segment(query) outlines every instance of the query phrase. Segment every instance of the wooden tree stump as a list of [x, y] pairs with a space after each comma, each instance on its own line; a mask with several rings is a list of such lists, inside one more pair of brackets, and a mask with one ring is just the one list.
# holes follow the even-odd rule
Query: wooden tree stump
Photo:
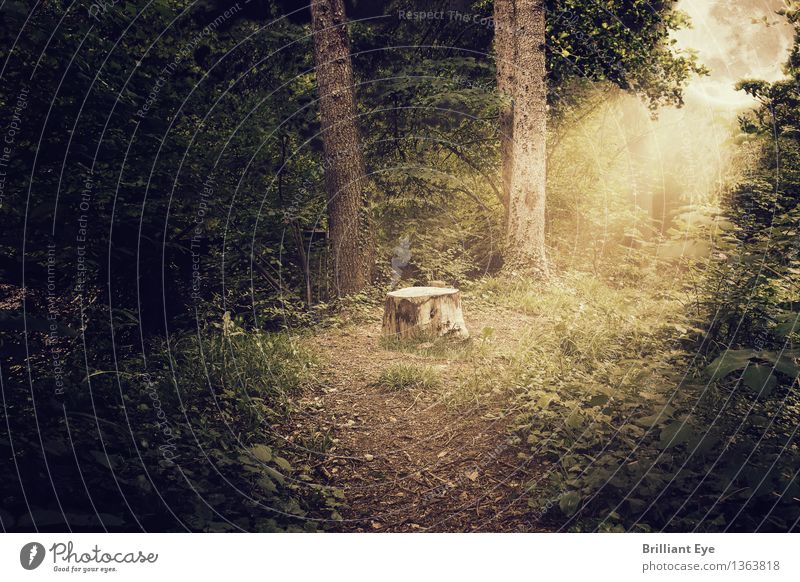
[[383, 322], [383, 335], [387, 337], [403, 338], [420, 337], [436, 337], [448, 335], [464, 339], [468, 338], [469, 334], [464, 321], [459, 290], [454, 288], [424, 287], [410, 287], [387, 293]]

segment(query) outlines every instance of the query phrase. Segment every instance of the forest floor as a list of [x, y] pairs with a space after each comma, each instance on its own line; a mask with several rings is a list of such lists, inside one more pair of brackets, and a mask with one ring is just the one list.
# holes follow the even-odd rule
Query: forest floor
[[[320, 356], [320, 379], [300, 397], [290, 420], [290, 440], [317, 451], [317, 471], [327, 479], [329, 485], [342, 489], [346, 502], [341, 531], [537, 531], [543, 526], [532, 522], [525, 488], [532, 475], [542, 471], [533, 457], [513, 439], [514, 394], [483, 381], [482, 372], [503, 366], [513, 355], [518, 339], [536, 323], [536, 319], [517, 313], [507, 314], [500, 308], [464, 300], [464, 312], [473, 339], [463, 342], [441, 339], [431, 343], [388, 345], [381, 337], [381, 311], [375, 308], [358, 324], [323, 330], [306, 339]], [[303, 435], [316, 435], [303, 441]]]

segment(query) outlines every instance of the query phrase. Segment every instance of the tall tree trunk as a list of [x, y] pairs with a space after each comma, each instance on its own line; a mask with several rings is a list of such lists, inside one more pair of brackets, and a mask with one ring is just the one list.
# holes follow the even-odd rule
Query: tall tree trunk
[[516, 49], [514, 28], [515, 18], [515, 0], [495, 0], [494, 7], [495, 37], [495, 52], [497, 83], [499, 93], [503, 102], [500, 112], [499, 121], [501, 164], [502, 201], [507, 213], [510, 194], [513, 163], [513, 90], [515, 81]]
[[375, 254], [368, 195], [369, 188], [360, 135], [354, 91], [353, 73], [345, 25], [346, 21], [343, 0], [313, 0], [311, 4], [317, 84], [319, 93], [323, 146], [325, 161], [325, 186], [327, 198], [329, 239], [333, 262], [335, 289], [340, 296], [355, 293], [363, 289], [369, 282]]
[[[510, 167], [510, 180], [507, 219], [507, 240], [506, 263], [512, 268], [536, 272], [545, 277], [549, 272], [545, 248], [546, 119], [546, 105], [547, 97], [545, 55], [545, 13], [544, 0], [511, 0], [511, 9], [501, 5], [501, 17], [512, 17], [514, 22], [495, 22], [501, 43], [507, 43], [506, 34], [512, 34], [514, 49], [513, 73], [511, 91], [513, 99], [513, 113], [511, 155]], [[506, 0], [499, 0], [500, 4], [506, 5]]]

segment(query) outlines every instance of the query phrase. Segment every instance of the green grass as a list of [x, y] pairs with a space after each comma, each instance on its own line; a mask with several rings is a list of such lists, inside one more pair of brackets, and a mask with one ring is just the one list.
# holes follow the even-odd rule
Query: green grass
[[296, 437], [295, 442], [296, 445], [311, 452], [319, 454], [326, 454], [332, 447], [334, 443], [331, 427], [323, 430], [317, 430], [312, 434], [301, 434]]
[[377, 381], [376, 384], [390, 391], [402, 391], [414, 389], [419, 389], [430, 390], [437, 389], [441, 384], [441, 378], [439, 372], [435, 369], [429, 366], [422, 366], [401, 363], [391, 365], [382, 372]]
[[486, 294], [505, 307], [536, 318], [536, 323], [522, 332], [513, 358], [514, 362], [506, 371], [506, 381], [534, 389], [564, 380], [607, 382], [622, 368], [626, 371], [639, 360], [668, 351], [670, 342], [678, 338], [677, 330], [688, 327], [685, 303], [678, 293], [643, 293], [636, 289], [620, 289], [587, 273], [569, 273], [548, 282], [488, 280], [477, 292]]
[[177, 354], [172, 360], [172, 377], [179, 388], [207, 395], [213, 393], [218, 398], [230, 400], [233, 405], [240, 409], [238, 420], [250, 419], [259, 427], [261, 417], [284, 414], [290, 405], [292, 395], [305, 386], [315, 382], [314, 371], [317, 365], [315, 355], [296, 337], [286, 333], [269, 333], [258, 330], [244, 331], [235, 327], [216, 329], [212, 327], [197, 334], [186, 334], [172, 339], [172, 353]]

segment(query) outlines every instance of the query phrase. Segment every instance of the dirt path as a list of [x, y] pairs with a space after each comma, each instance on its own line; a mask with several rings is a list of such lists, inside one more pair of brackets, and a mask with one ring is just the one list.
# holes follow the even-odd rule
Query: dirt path
[[[348, 505], [341, 530], [350, 531], [534, 531], [540, 528], [531, 520], [524, 489], [537, 467], [518, 455], [525, 451], [510, 439], [509, 428], [513, 421], [511, 394], [493, 388], [466, 402], [460, 388], [479, 365], [485, 372], [506, 362], [521, 334], [530, 330], [533, 321], [520, 316], [504, 317], [494, 309], [490, 314], [472, 310], [465, 304], [468, 325], [474, 337], [486, 326], [494, 329], [490, 340], [472, 339], [469, 353], [427, 353], [425, 348], [400, 351], [383, 347], [380, 338], [380, 313], [376, 311], [366, 324], [321, 332], [309, 340], [322, 355], [321, 385], [302, 396], [290, 430], [296, 435], [315, 434], [331, 443], [316, 468], [331, 484], [344, 490]], [[417, 364], [438, 369], [442, 385], [432, 390], [415, 389], [391, 391], [377, 381], [387, 366], [400, 363]], [[483, 392], [483, 381], [473, 378], [472, 391]], [[478, 357], [474, 354], [476, 343], [481, 345]], [[452, 404], [459, 395], [462, 402]]]

